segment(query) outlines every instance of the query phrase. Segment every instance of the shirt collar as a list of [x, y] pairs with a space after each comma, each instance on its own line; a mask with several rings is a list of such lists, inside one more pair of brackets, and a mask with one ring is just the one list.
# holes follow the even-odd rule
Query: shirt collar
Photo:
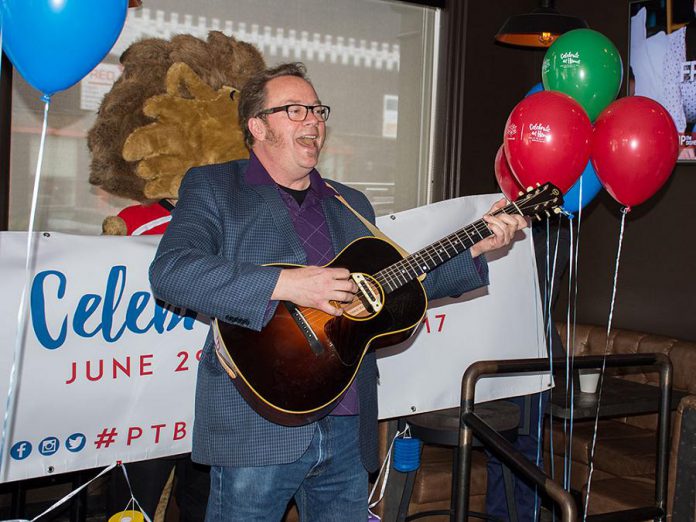
[[[276, 183], [272, 178], [255, 154], [251, 151], [247, 168], [245, 172], [245, 180], [250, 185], [276, 185]], [[328, 186], [316, 169], [312, 169], [309, 174], [310, 180], [310, 190], [322, 199], [335, 196], [335, 191]]]

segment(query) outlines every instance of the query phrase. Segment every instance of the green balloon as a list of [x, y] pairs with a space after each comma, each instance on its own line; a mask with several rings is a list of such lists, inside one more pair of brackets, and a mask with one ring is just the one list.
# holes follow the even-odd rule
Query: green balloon
[[545, 90], [555, 90], [569, 95], [585, 109], [591, 121], [595, 120], [606, 106], [610, 104], [617, 96], [622, 82], [623, 74], [622, 60], [616, 47], [605, 35], [590, 29], [576, 29], [563, 34], [549, 47], [542, 64], [542, 79]]

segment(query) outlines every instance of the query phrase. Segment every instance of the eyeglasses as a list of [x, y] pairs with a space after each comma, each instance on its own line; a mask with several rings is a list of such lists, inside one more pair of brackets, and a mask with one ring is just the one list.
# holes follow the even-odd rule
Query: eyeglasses
[[312, 105], [290, 104], [287, 105], [271, 108], [260, 111], [255, 117], [258, 117], [284, 111], [287, 113], [288, 118], [292, 121], [300, 122], [305, 120], [310, 110], [319, 121], [323, 122], [327, 121], [330, 113], [330, 107], [325, 105]]

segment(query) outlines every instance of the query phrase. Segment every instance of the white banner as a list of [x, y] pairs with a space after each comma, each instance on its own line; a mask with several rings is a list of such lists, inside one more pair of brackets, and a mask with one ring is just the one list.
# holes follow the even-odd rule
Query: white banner
[[[189, 451], [197, 352], [202, 347], [206, 326], [156, 306], [149, 289], [147, 270], [159, 237], [95, 237], [44, 233], [36, 235], [35, 265], [27, 297], [31, 312], [27, 325], [14, 429], [10, 436], [9, 480], [19, 479], [105, 465], [118, 460], [129, 461]], [[1, 233], [0, 238], [0, 264], [5, 282], [0, 308], [3, 376], [9, 376], [17, 327], [16, 321], [24, 277], [26, 233]], [[5, 377], [2, 390], [8, 388]]]
[[[31, 312], [27, 323], [16, 409], [9, 438], [8, 481], [109, 465], [116, 461], [132, 461], [190, 451], [194, 390], [198, 355], [207, 333], [207, 324], [156, 304], [149, 290], [147, 271], [159, 237], [96, 237], [37, 232], [33, 267], [27, 297]], [[490, 262], [492, 286], [447, 303], [435, 302], [419, 335], [407, 345], [380, 350], [380, 417], [384, 418], [458, 405], [461, 375], [471, 362], [483, 359], [545, 356], [534, 260], [529, 238], [516, 242], [506, 255]], [[481, 196], [450, 201], [379, 219], [380, 227], [408, 250], [416, 250], [479, 217], [487, 209], [494, 196]], [[2, 395], [7, 391], [17, 330], [17, 316], [25, 275], [26, 233], [0, 232], [0, 268], [4, 280], [0, 312], [0, 370]], [[496, 384], [488, 380], [478, 387], [478, 400], [530, 393], [548, 385], [539, 378], [515, 378]], [[0, 399], [0, 409], [4, 414], [5, 400]]]

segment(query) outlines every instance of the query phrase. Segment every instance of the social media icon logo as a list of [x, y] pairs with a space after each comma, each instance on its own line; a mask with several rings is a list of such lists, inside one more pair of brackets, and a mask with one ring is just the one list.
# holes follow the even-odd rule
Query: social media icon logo
[[41, 441], [39, 445], [38, 450], [41, 454], [45, 456], [49, 456], [54, 454], [58, 451], [59, 447], [59, 440], [55, 437], [47, 437]]
[[11, 457], [16, 460], [22, 460], [26, 458], [31, 454], [32, 450], [32, 444], [27, 441], [20, 441], [13, 445], [10, 451]]
[[84, 434], [80, 433], [74, 433], [67, 438], [65, 444], [67, 450], [75, 453], [81, 451], [85, 446], [86, 442], [86, 438]]

